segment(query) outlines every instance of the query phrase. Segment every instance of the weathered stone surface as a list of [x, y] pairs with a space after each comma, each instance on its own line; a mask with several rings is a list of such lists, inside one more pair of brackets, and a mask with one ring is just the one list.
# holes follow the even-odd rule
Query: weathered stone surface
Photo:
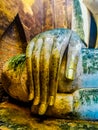
[[17, 55], [18, 54], [24, 53], [26, 48], [26, 42], [20, 35], [18, 30], [17, 23], [14, 21], [9, 27], [6, 32], [2, 37], [0, 40], [0, 83], [1, 81], [1, 74], [3, 66], [6, 61], [13, 56]]
[[[70, 114], [74, 113], [73, 112], [73, 95], [71, 94], [66, 94], [58, 93], [56, 96], [56, 100], [53, 106], [48, 106], [48, 108], [45, 114], [46, 115], [52, 117], [62, 118], [67, 119], [69, 118], [70, 120]], [[39, 106], [40, 105], [32, 105], [31, 111], [32, 113], [37, 115], [38, 114]]]
[[13, 130], [17, 129], [24, 130], [37, 130], [35, 129], [40, 130], [70, 130], [68, 129], [75, 130], [81, 130], [79, 129], [88, 130], [86, 129], [93, 130], [97, 130], [98, 128], [98, 122], [89, 121], [85, 121], [69, 120], [59, 119], [43, 117], [34, 117], [34, 116], [30, 114], [30, 110], [26, 107], [24, 108], [18, 105], [13, 104], [9, 102], [5, 102], [0, 104], [0, 129], [3, 130]]
[[44, 1], [40, 0], [20, 0], [14, 1], [16, 0], [8, 0], [10, 1], [5, 0], [0, 3], [0, 38], [2, 35], [8, 27], [13, 21], [16, 16], [17, 15], [18, 15], [23, 26], [24, 30], [27, 40], [28, 41], [37, 34], [41, 32], [55, 28], [59, 28], [61, 27], [68, 28], [66, 27], [71, 28], [70, 22], [71, 20], [72, 6], [72, 2], [68, 2], [67, 0], [63, 1], [56, 1], [54, 2], [53, 0], [49, 1], [45, 0]]
[[[55, 28], [56, 27], [67, 27], [67, 22], [65, 22], [67, 19], [67, 14], [65, 19], [65, 16], [63, 21], [61, 22], [60, 22], [59, 18], [63, 16], [59, 14], [59, 17], [55, 17], [54, 15], [59, 8], [58, 7], [59, 3], [61, 3], [60, 7], [64, 6], [62, 7], [64, 8], [60, 8], [61, 12], [65, 11], [67, 9], [65, 8], [67, 5], [67, 0], [65, 3], [58, 1], [55, 4], [56, 12], [53, 5], [55, 3], [52, 1], [48, 1], [47, 3], [47, 0], [42, 1], [42, 0], [20, 0], [14, 1], [16, 0], [4, 0], [0, 2], [0, 45], [0, 76], [1, 78], [1, 74], [3, 63], [12, 56], [13, 56], [19, 53], [24, 53], [25, 51], [26, 46], [26, 42], [30, 40], [37, 34], [44, 31]], [[63, 15], [64, 17], [65, 13]], [[71, 3], [70, 5], [72, 5]], [[69, 5], [68, 6], [69, 8]]]
[[[17, 55], [14, 57], [8, 62], [7, 61], [4, 67], [5, 72], [2, 75], [2, 79], [3, 87], [7, 93], [10, 93], [10, 96], [14, 97], [16, 99], [21, 100], [25, 102], [26, 102], [30, 101], [28, 100], [28, 96], [27, 81], [27, 72], [25, 60], [25, 56], [24, 54], [22, 55]], [[7, 79], [7, 83], [6, 81]]]
[[[65, 64], [61, 64], [63, 60], [66, 62], [66, 52], [67, 45], [72, 43], [74, 42], [76, 46], [77, 41], [81, 46], [85, 47], [84, 46], [84, 43], [82, 42], [77, 34], [68, 29], [62, 29], [64, 28], [59, 29], [56, 29], [45, 32], [38, 35], [33, 39], [31, 41], [28, 45], [26, 51], [26, 60], [25, 57], [23, 62], [22, 57], [22, 55], [11, 58], [4, 67], [3, 72], [3, 77], [4, 77], [2, 81], [3, 81], [5, 90], [13, 97], [24, 101], [24, 98], [21, 99], [21, 93], [20, 93], [23, 89], [28, 91], [27, 92], [30, 96], [33, 93], [36, 95], [37, 95], [36, 89], [42, 90], [39, 93], [41, 92], [41, 94], [37, 96], [40, 99], [45, 101], [45, 107], [48, 101], [48, 100], [52, 100], [51, 97], [56, 96], [57, 88], [57, 86], [59, 86], [58, 91], [61, 92], [71, 92], [77, 89], [77, 87], [76, 85], [72, 86], [72, 82], [71, 80], [68, 82], [65, 75], [66, 67], [66, 63]], [[26, 64], [27, 72], [24, 77], [28, 76], [22, 80], [21, 79], [22, 72], [20, 67], [19, 66], [24, 64], [25, 60], [26, 62]], [[39, 54], [37, 53], [38, 49], [34, 49], [37, 48], [39, 47], [41, 48]], [[5, 83], [6, 78], [7, 78], [9, 82]], [[63, 66], [63, 70], [59, 67]], [[50, 102], [54, 102], [55, 98], [54, 99]], [[24, 96], [26, 100], [27, 97], [28, 96]], [[26, 81], [28, 84], [26, 87]], [[31, 101], [33, 98], [30, 98]], [[39, 100], [38, 103], [35, 105], [39, 104]], [[54, 47], [50, 47], [54, 45]], [[36, 57], [34, 60], [34, 56]], [[24, 83], [25, 85], [21, 85]], [[15, 87], [15, 85], [17, 86], [19, 87]], [[43, 48], [41, 46], [42, 44]], [[40, 80], [39, 81], [39, 82], [36, 81]], [[16, 93], [16, 94], [14, 93], [15, 91]], [[74, 54], [74, 49], [73, 52]], [[9, 65], [11, 64], [12, 66]], [[24, 66], [23, 69], [24, 71]], [[60, 76], [59, 74], [60, 71]], [[38, 76], [36, 75], [39, 74]], [[34, 98], [35, 100], [35, 98], [33, 95]], [[55, 41], [56, 39], [56, 43]], [[51, 40], [51, 44], [50, 42]], [[33, 85], [34, 83], [34, 87]], [[50, 88], [49, 86], [50, 84]], [[19, 90], [20, 88], [20, 92]], [[49, 97], [48, 95], [49, 93]]]
[[[32, 1], [31, 0], [24, 2], [22, 1], [23, 6], [24, 8], [19, 9], [19, 14], [21, 21], [23, 25], [24, 30], [27, 38], [27, 40], [31, 40], [31, 38], [35, 36], [37, 34], [44, 31], [56, 28], [61, 28], [59, 27], [68, 28], [66, 27], [71, 28], [70, 21], [68, 20], [71, 20], [72, 8], [71, 9], [72, 5], [72, 2], [68, 2], [67, 0], [59, 1], [60, 0], [55, 1], [51, 0], [52, 1], [42, 0], [44, 1], [40, 0], [34, 0]], [[69, 14], [70, 11], [70, 16]]]
[[2, 83], [0, 83], [0, 103], [6, 101], [10, 100], [9, 99], [9, 96], [5, 91], [3, 87]]
[[[61, 26], [66, 27], [66, 20], [64, 19], [61, 21], [59, 20], [61, 15], [61, 19], [62, 17], [62, 15], [58, 14], [56, 14], [57, 18], [55, 22], [55, 24], [54, 23], [54, 19], [51, 19], [55, 17], [52, 17], [52, 10], [53, 12], [51, 2], [48, 3], [44, 1], [44, 4], [39, 1], [35, 1], [35, 4], [33, 3], [34, 1], [30, 2], [32, 1], [28, 1], [24, 0], [26, 1], [21, 1], [19, 4], [18, 15], [21, 22], [23, 26], [27, 41], [28, 41], [34, 36], [41, 31], [42, 31], [53, 28], [55, 27], [54, 25], [56, 25], [57, 28], [58, 26], [63, 27]], [[17, 15], [17, 9], [15, 15], [13, 15], [14, 17], [11, 17], [10, 19], [9, 15], [6, 15], [10, 22], [7, 22], [7, 26], [5, 24], [3, 29], [1, 29], [1, 35], [4, 36], [6, 35], [2, 35], [4, 31], [5, 29], [6, 31], [6, 27], [11, 23], [11, 19], [13, 22], [13, 20], [15, 16], [16, 15]], [[60, 128], [64, 129], [68, 127], [69, 129], [71, 125], [72, 128], [73, 124], [70, 125], [71, 124], [67, 122], [67, 124], [65, 122], [64, 125], [62, 124], [60, 124]], [[4, 127], [8, 126], [9, 130], [10, 128], [14, 129], [10, 122], [9, 121], [10, 119], [5, 122], [8, 122], [9, 124], [6, 123], [6, 126], [1, 125], [1, 129], [4, 129]], [[19, 127], [21, 127], [21, 129], [27, 129], [27, 125], [26, 127], [22, 126], [25, 124], [20, 125], [19, 123]], [[1, 124], [4, 124], [4, 121], [2, 121], [4, 119], [5, 121], [6, 119], [4, 117], [0, 119], [2, 119], [1, 121]], [[76, 125], [74, 125], [75, 127], [73, 128], [77, 129], [76, 128], [80, 129], [81, 127]], [[45, 14], [45, 19], [44, 19], [45, 21], [43, 22], [43, 12], [47, 14]], [[15, 33], [16, 39], [19, 38], [17, 35], [19, 33]], [[64, 16], [66, 13], [65, 8], [62, 8], [64, 9]], [[88, 127], [89, 125], [88, 123], [88, 126], [84, 126], [83, 127], [84, 128], [88, 128]], [[94, 129], [98, 129], [97, 128], [97, 127], [95, 124]], [[17, 125], [16, 126], [14, 122], [14, 126], [18, 128]], [[93, 126], [90, 126], [89, 128], [92, 128], [93, 130]], [[13, 113], [12, 109], [9, 109], [12, 111], [10, 111], [12, 113]], [[48, 130], [48, 127], [44, 126], [44, 128], [47, 128]], [[41, 5], [38, 7], [37, 9], [37, 5]], [[56, 111], [52, 109], [54, 112], [58, 112]], [[61, 8], [63, 5], [61, 3]], [[60, 111], [61, 113], [59, 114], [62, 114], [62, 111]], [[23, 116], [23, 120], [24, 118], [26, 116]], [[15, 120], [15, 118], [13, 119], [12, 117], [11, 119]], [[41, 128], [43, 128], [43, 126], [42, 124]], [[14, 117], [16, 116], [17, 117], [14, 113], [14, 116]], [[32, 126], [31, 128], [32, 124], [30, 127], [31, 130]], [[45, 11], [42, 10], [43, 9], [45, 9]], [[15, 73], [15, 75], [13, 77], [17, 75]], [[9, 113], [9, 110], [8, 112], [7, 110], [7, 113]], [[57, 10], [59, 7], [58, 5]], [[38, 17], [35, 18], [35, 16], [36, 16]], [[55, 106], [57, 107], [60, 105]], [[41, 9], [41, 13], [40, 10], [40, 8]], [[63, 13], [62, 10], [61, 13]], [[29, 16], [30, 18], [30, 19], [28, 18]], [[30, 24], [28, 22], [29, 20]], [[19, 41], [21, 40], [19, 39], [18, 39]], [[12, 105], [11, 108], [13, 108]], [[18, 113], [17, 113], [18, 115], [20, 114]], [[55, 129], [53, 126], [52, 129], [54, 128]], [[57, 126], [56, 130], [58, 128]], [[32, 22], [32, 27], [31, 25]], [[12, 42], [14, 41], [13, 39]], [[51, 111], [50, 114], [51, 116]], [[30, 119], [31, 121], [31, 116]], [[38, 9], [38, 13], [37, 11]], [[32, 17], [33, 15], [34, 17]], [[44, 26], [43, 24], [44, 22]], [[70, 101], [69, 99], [68, 101]], [[66, 125], [67, 125], [68, 125], [67, 127]], [[65, 4], [64, 6], [65, 7]], [[20, 8], [21, 7], [23, 8]], [[44, 8], [45, 7], [47, 8]], [[56, 7], [55, 8], [56, 10]], [[40, 14], [42, 15], [39, 15]], [[40, 21], [42, 22], [39, 22]], [[18, 78], [19, 80], [19, 77]], [[28, 98], [28, 95], [27, 96]], [[11, 121], [12, 123], [12, 120]], [[25, 128], [22, 128], [23, 127]], [[29, 127], [28, 128], [29, 130]]]
[[56, 121], [50, 120], [49, 118], [49, 123], [46, 119], [45, 121], [44, 118], [40, 119], [41, 118], [35, 118], [35, 117], [30, 115], [30, 110], [27, 108], [20, 107], [14, 104], [9, 103], [5, 102], [5, 103], [0, 104], [0, 128], [1, 130], [8, 129], [13, 130], [17, 129], [24, 130], [34, 130], [32, 129], [36, 130], [35, 129], [43, 130], [43, 129], [47, 130], [51, 129], [55, 130], [60, 128], [59, 127]]
[[82, 1], [84, 2], [87, 8], [91, 11], [96, 23], [96, 29], [92, 29], [94, 30], [93, 34], [94, 32], [94, 35], [97, 30], [97, 35], [96, 33], [97, 37], [95, 44], [95, 48], [98, 48], [98, 10], [97, 5], [98, 7], [98, 1], [92, 1], [94, 0], [89, 1], [87, 0]]
[[[31, 9], [31, 7], [34, 1], [29, 1], [31, 0], [27, 1], [17, 0], [18, 1], [12, 0], [5, 0], [1, 2], [0, 3], [0, 37], [2, 36], [9, 26], [13, 21], [18, 14], [21, 18], [25, 32], [28, 32], [28, 29], [30, 32], [28, 25], [32, 27], [31, 20], [32, 22], [32, 17], [31, 17], [33, 13]], [[26, 18], [27, 20], [25, 20]], [[28, 24], [27, 23], [28, 20]]]
[[[45, 1], [39, 0], [24, 0], [26, 1], [20, 0], [16, 0], [18, 1], [12, 0], [13, 1], [9, 0], [10, 1], [5, 0], [0, 3], [0, 29], [1, 31], [0, 35], [2, 35], [17, 15], [18, 15], [24, 30], [26, 37], [27, 41], [29, 41], [37, 34], [41, 32], [55, 28], [61, 28], [59, 27], [67, 28], [71, 28], [75, 30], [83, 39], [88, 45], [90, 29], [90, 16], [88, 12], [87, 14], [86, 21], [88, 21], [87, 26], [88, 29], [86, 30], [86, 27], [84, 28], [85, 30], [81, 31], [82, 29], [82, 25], [81, 24], [83, 24], [83, 28], [84, 27], [85, 21], [85, 18], [83, 14], [81, 14], [83, 3], [79, 1], [77, 1], [76, 6], [77, 4], [79, 8], [73, 7], [74, 4], [73, 5], [72, 0], [68, 1], [70, 0], [61, 1], [59, 0], [55, 1], [51, 0], [52, 1], [43, 0]], [[77, 11], [76, 12], [77, 15], [80, 10], [79, 17], [80, 19], [75, 18], [79, 16], [77, 16], [75, 14], [74, 18], [78, 20], [76, 20], [76, 22], [73, 20], [73, 24], [71, 24], [72, 22], [72, 8], [73, 8]], [[84, 31], [86, 39], [81, 36], [83, 31]], [[81, 28], [76, 26], [78, 26], [78, 23], [79, 25], [81, 25]], [[74, 28], [75, 26], [77, 29], [78, 30], [74, 29]], [[74, 24], [77, 23], [77, 25]], [[80, 17], [81, 15], [81, 18]]]
[[80, 54], [78, 67], [77, 71], [80, 67], [81, 68], [80, 71], [80, 77], [79, 75], [77, 79], [78, 81], [78, 86], [81, 88], [98, 88], [98, 49], [88, 48], [82, 48]]
[[[48, 108], [46, 112], [46, 115], [54, 117], [63, 118], [67, 118], [72, 119], [73, 116], [73, 119], [91, 120], [98, 120], [98, 89], [96, 88], [90, 88], [86, 89], [86, 88], [84, 89], [80, 89], [71, 94], [67, 94], [57, 93], [56, 98], [56, 100], [53, 106], [48, 106]], [[5, 89], [9, 94], [9, 95], [18, 100], [21, 100], [27, 102], [29, 101], [28, 95], [29, 95], [26, 84], [27, 78], [26, 66], [25, 61], [25, 55], [20, 55], [12, 58], [10, 61], [6, 62], [3, 74], [3, 79], [2, 79], [4, 86], [3, 86]], [[33, 114], [38, 114], [39, 109], [39, 105], [33, 105], [32, 106], [31, 110]], [[7, 83], [6, 81], [7, 79]], [[33, 102], [31, 103], [33, 104]]]
[[17, 1], [15, 0], [2, 0], [4, 1], [0, 1], [0, 38], [2, 36], [10, 24], [12, 23], [16, 16], [18, 12], [18, 10]]

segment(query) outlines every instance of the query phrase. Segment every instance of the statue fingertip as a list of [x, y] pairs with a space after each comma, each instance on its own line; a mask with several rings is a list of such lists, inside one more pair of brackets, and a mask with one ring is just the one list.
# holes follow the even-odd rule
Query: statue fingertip
[[66, 78], [70, 80], [74, 80], [75, 78], [75, 70], [74, 70], [70, 68], [70, 69], [67, 70], [66, 74]]
[[34, 93], [30, 93], [28, 101], [29, 99], [29, 101], [33, 100], [34, 96]]
[[41, 98], [37, 97], [35, 99], [34, 97], [33, 105], [39, 105], [40, 101], [40, 99]]
[[49, 106], [53, 106], [54, 104], [54, 96], [50, 96], [49, 99]]
[[44, 115], [47, 109], [47, 104], [41, 103], [43, 104], [40, 104], [39, 110], [38, 114], [40, 115]]

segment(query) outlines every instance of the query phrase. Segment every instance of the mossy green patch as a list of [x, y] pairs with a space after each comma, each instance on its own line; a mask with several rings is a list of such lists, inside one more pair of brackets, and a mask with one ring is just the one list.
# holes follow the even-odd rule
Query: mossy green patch
[[96, 123], [95, 125], [93, 122], [89, 122], [75, 121], [67, 121], [65, 122], [60, 124], [59, 126], [61, 130], [97, 130], [98, 128], [98, 124]]
[[[98, 95], [97, 97], [98, 93], [97, 95], [98, 91], [97, 89], [91, 89], [88, 91], [85, 90], [85, 89], [81, 91], [79, 91], [80, 98], [79, 101], [81, 102], [81, 106], [82, 105], [86, 103], [87, 104], [90, 105], [93, 101], [95, 104], [98, 103]], [[85, 102], [84, 101], [85, 98]]]
[[8, 67], [10, 69], [14, 69], [14, 71], [18, 68], [16, 67], [20, 67], [22, 69], [24, 66], [25, 60], [26, 62], [26, 58], [25, 54], [20, 54], [22, 55], [17, 55], [9, 59], [8, 64], [9, 62]]

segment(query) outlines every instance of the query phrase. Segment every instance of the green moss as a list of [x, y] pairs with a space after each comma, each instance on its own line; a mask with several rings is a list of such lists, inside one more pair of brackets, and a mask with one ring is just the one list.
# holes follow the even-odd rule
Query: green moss
[[9, 59], [8, 64], [9, 62], [8, 67], [10, 69], [14, 69], [14, 72], [17, 68], [18, 67], [23, 68], [24, 64], [26, 60], [26, 58], [25, 54], [20, 54], [22, 55], [17, 55]]
[[[97, 97], [98, 93], [97, 95], [98, 91], [97, 89], [92, 89], [88, 91], [85, 90], [85, 89], [81, 91], [79, 91], [80, 99], [79, 100], [81, 101], [81, 105], [85, 104], [84, 100], [82, 99], [85, 99], [87, 105], [88, 103], [88, 105], [91, 104], [92, 101], [95, 103], [98, 103], [98, 95]], [[92, 96], [92, 100], [91, 99]]]
[[79, 122], [73, 121], [68, 121], [70, 122], [67, 121], [65, 122], [60, 124], [59, 126], [61, 130], [97, 130], [98, 128], [98, 124], [94, 124], [89, 122], [83, 122], [79, 121], [81, 122], [77, 121]]

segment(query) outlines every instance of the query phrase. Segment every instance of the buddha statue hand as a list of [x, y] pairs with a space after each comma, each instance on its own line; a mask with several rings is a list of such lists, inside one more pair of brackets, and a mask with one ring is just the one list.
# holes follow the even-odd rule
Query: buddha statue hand
[[79, 53], [82, 47], [85, 47], [84, 43], [80, 40], [79, 36], [74, 32], [70, 30], [61, 28], [62, 29], [56, 29], [44, 32], [39, 34], [32, 39], [28, 45], [26, 49], [26, 55], [24, 54], [18, 55], [14, 57], [13, 57], [6, 62], [3, 68], [2, 79], [4, 88], [9, 95], [14, 98], [25, 102], [32, 100], [33, 106], [39, 106], [38, 113], [38, 114], [43, 115], [46, 111], [48, 106], [53, 106], [55, 102], [57, 92], [65, 93], [66, 92], [72, 92], [77, 89], [77, 87], [72, 85], [73, 81], [76, 77], [77, 65], [78, 63]]

